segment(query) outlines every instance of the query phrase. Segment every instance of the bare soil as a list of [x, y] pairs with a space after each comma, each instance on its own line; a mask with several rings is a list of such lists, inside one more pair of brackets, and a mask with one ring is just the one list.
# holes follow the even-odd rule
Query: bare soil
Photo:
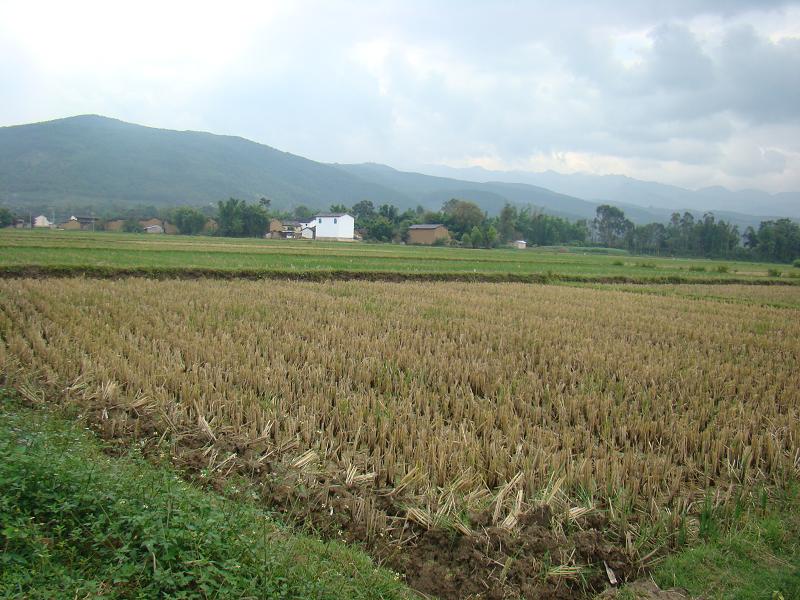
[[[249, 491], [258, 490], [262, 504], [281, 514], [283, 518], [326, 538], [363, 545], [377, 562], [402, 574], [407, 584], [422, 594], [448, 600], [471, 598], [491, 600], [509, 598], [550, 599], [562, 600], [592, 597], [609, 587], [606, 564], [621, 582], [638, 575], [637, 567], [617, 541], [602, 513], [587, 514], [567, 530], [553, 528], [551, 509], [547, 506], [535, 506], [520, 516], [513, 531], [494, 526], [489, 512], [469, 515], [472, 532], [468, 535], [452, 529], [428, 529], [407, 518], [407, 505], [413, 500], [400, 491], [349, 485], [327, 472], [297, 473], [278, 461], [258, 460], [264, 450], [256, 444], [219, 439], [213, 442], [200, 432], [173, 436], [169, 449], [173, 465], [191, 479], [229, 494], [231, 481], [248, 481]], [[164, 425], [152, 415], [132, 409], [94, 406], [85, 416], [90, 426], [109, 443], [110, 452], [127, 450], [134, 439], [147, 457], [163, 456], [165, 445]], [[236, 455], [225, 467], [209, 473], [209, 449], [221, 456]], [[383, 531], [371, 530], [363, 515], [365, 509], [393, 525]], [[568, 558], [584, 569], [580, 576], [550, 572]]]

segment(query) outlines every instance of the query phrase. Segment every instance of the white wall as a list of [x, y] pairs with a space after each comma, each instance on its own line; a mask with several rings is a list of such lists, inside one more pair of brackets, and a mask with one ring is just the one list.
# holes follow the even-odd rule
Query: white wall
[[354, 218], [346, 214], [338, 217], [317, 217], [313, 224], [316, 229], [316, 238], [354, 239]]

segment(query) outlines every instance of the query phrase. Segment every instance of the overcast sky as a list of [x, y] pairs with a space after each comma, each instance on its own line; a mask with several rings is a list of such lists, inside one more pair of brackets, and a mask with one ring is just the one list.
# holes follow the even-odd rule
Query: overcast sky
[[404, 169], [429, 164], [541, 171], [616, 173], [694, 188], [712, 185], [780, 191], [800, 191], [800, 2], [753, 0], [648, 2], [643, 0], [532, 2], [471, 1], [255, 2], [112, 2], [0, 0], [0, 126], [92, 113], [169, 129], [194, 129], [241, 136], [317, 160], [336, 162], [381, 162]]

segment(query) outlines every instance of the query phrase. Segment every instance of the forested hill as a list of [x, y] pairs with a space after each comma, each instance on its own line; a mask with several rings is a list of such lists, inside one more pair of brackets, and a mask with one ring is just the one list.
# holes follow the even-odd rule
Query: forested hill
[[401, 172], [382, 165], [332, 165], [320, 163], [241, 138], [197, 132], [156, 129], [98, 116], [87, 115], [28, 125], [0, 128], [0, 202], [15, 208], [43, 211], [74, 206], [92, 206], [100, 211], [109, 206], [139, 205], [166, 206], [181, 204], [202, 205], [231, 197], [252, 201], [268, 196], [274, 208], [287, 209], [300, 204], [322, 210], [333, 204], [352, 205], [362, 200], [371, 200], [375, 206], [390, 204], [404, 210], [418, 205], [437, 211], [445, 200], [455, 197], [473, 201], [491, 214], [497, 214], [505, 203], [537, 206], [549, 213], [573, 219], [593, 217], [596, 204], [534, 186], [507, 184], [486, 184]]
[[[289, 209], [302, 204], [312, 209], [326, 209], [333, 204], [351, 206], [362, 200], [371, 200], [375, 206], [391, 204], [402, 210], [422, 206], [428, 210], [438, 210], [450, 197], [471, 201], [493, 216], [506, 204], [537, 207], [546, 213], [573, 220], [593, 218], [599, 202], [588, 201], [526, 183], [479, 182], [400, 171], [378, 164], [338, 165], [320, 163], [238, 137], [190, 131], [178, 131], [150, 128], [92, 114], [39, 123], [0, 128], [0, 204], [22, 213], [63, 213], [90, 209], [98, 214], [117, 215], [120, 208], [134, 206], [168, 207], [182, 204], [200, 206], [233, 197], [252, 202], [262, 197], [270, 198], [274, 209]], [[669, 222], [670, 210], [649, 209], [613, 201], [633, 223]], [[761, 218], [729, 213], [720, 216], [743, 229], [746, 225], [758, 226]], [[692, 205], [694, 215], [701, 218], [705, 207]]]
[[141, 126], [99, 116], [87, 115], [34, 124], [0, 128], [0, 201], [18, 208], [93, 204], [100, 209], [104, 205], [144, 204], [156, 206], [183, 204], [201, 205], [234, 196], [250, 201], [266, 196], [279, 208], [302, 204], [324, 208], [335, 202], [353, 203], [366, 198], [406, 207], [412, 200], [397, 192], [364, 180], [331, 166], [277, 150], [242, 138], [189, 131], [174, 131]]

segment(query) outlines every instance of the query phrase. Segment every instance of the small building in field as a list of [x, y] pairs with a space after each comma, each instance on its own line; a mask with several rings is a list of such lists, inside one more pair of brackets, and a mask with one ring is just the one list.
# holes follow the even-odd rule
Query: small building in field
[[407, 239], [407, 243], [412, 244], [432, 245], [439, 240], [447, 240], [451, 237], [446, 226], [442, 224], [416, 224], [409, 227]]
[[49, 228], [53, 225], [49, 219], [44, 215], [40, 215], [35, 217], [33, 227], [36, 228]]
[[275, 239], [293, 239], [300, 238], [303, 227], [303, 223], [293, 220], [287, 220], [271, 219], [269, 227], [269, 232], [264, 236]]
[[313, 238], [317, 240], [354, 241], [354, 218], [350, 215], [346, 213], [320, 213], [314, 216], [313, 222], [306, 224], [306, 229], [313, 227], [314, 233]]
[[517, 249], [526, 249], [527, 245], [526, 241], [522, 240], [517, 240], [513, 242], [513, 247]]
[[125, 221], [124, 219], [114, 219], [106, 222], [105, 225], [105, 230], [113, 232], [119, 232], [123, 231], [124, 227]]
[[269, 238], [276, 239], [281, 237], [281, 233], [283, 229], [283, 224], [281, 220], [276, 218], [270, 219], [268, 230], [264, 237]]
[[156, 218], [151, 218], [149, 219], [144, 219], [139, 221], [139, 225], [145, 233], [160, 233], [177, 234], [177, 228], [170, 223], [162, 219]]
[[60, 225], [61, 228], [67, 230], [94, 230], [95, 226], [99, 220], [97, 217], [77, 216], [72, 215], [69, 220]]
[[140, 226], [143, 230], [150, 226], [158, 225], [163, 227], [162, 220], [157, 218], [151, 218], [147, 219], [142, 219], [138, 221]]

